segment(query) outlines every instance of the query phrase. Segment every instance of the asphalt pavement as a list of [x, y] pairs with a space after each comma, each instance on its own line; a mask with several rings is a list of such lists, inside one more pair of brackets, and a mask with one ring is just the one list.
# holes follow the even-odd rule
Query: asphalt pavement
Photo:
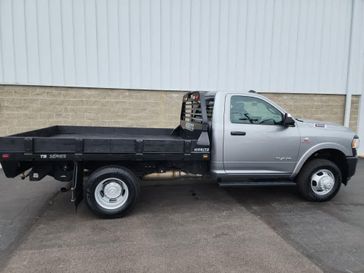
[[[121, 219], [107, 220], [99, 219], [89, 212], [83, 202], [76, 214], [69, 200], [69, 193], [61, 193], [49, 200], [60, 185], [51, 181], [41, 184], [9, 181], [1, 177], [0, 186], [4, 183], [19, 183], [18, 188], [6, 190], [16, 203], [32, 205], [36, 201], [43, 200], [43, 205], [39, 205], [38, 214], [42, 215], [34, 224], [34, 214], [30, 222], [12, 224], [25, 231], [33, 224], [28, 233], [19, 236], [9, 249], [5, 249], [1, 254], [6, 261], [2, 272], [267, 272], [364, 272], [364, 161], [360, 161], [356, 175], [347, 187], [343, 187], [335, 199], [326, 203], [312, 203], [302, 200], [294, 187], [245, 188], [223, 189], [214, 184], [199, 181], [173, 182], [169, 186], [164, 183], [144, 183], [140, 202], [129, 216]], [[26, 193], [26, 189], [38, 193], [35, 199], [28, 198], [19, 202], [16, 196]], [[5, 221], [0, 227], [1, 238], [11, 230]], [[32, 188], [41, 185], [51, 188], [45, 194]], [[1, 208], [1, 219], [12, 211], [21, 209]], [[4, 193], [0, 191], [1, 207], [9, 202], [2, 200]]]
[[253, 214], [261, 219], [286, 241], [316, 264], [326, 272], [364, 272], [364, 160], [360, 160], [356, 174], [346, 186], [342, 186], [339, 193], [333, 200], [323, 203], [313, 203], [302, 200], [294, 187], [270, 188], [230, 189], [226, 192], [231, 196], [241, 205]]
[[9, 258], [9, 256], [18, 245], [26, 234], [27, 234], [33, 223], [35, 223], [43, 211], [47, 208], [49, 204], [59, 191], [61, 184], [53, 179], [47, 178], [39, 182], [31, 182], [19, 178], [15, 179], [7, 179], [0, 168], [0, 269], [2, 268]]

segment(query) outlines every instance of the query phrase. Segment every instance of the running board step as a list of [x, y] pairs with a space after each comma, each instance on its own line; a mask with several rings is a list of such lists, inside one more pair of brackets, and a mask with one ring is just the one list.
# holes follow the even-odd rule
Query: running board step
[[292, 186], [296, 185], [296, 183], [292, 181], [277, 181], [273, 182], [265, 181], [258, 181], [254, 182], [250, 181], [238, 182], [231, 181], [228, 181], [224, 182], [220, 182], [218, 183], [220, 187], [235, 187], [254, 186]]

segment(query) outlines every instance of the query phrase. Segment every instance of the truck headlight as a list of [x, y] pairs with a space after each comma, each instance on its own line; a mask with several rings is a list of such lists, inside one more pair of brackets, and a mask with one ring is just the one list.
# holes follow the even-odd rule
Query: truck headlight
[[359, 137], [358, 139], [357, 137], [353, 139], [352, 142], [352, 148], [354, 149], [358, 149], [360, 144], [360, 142]]

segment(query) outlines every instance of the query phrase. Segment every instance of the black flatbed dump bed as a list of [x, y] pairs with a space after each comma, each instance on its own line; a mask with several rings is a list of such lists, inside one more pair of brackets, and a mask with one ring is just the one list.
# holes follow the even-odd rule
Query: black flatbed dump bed
[[[100, 156], [105, 160], [123, 159], [134, 160], [202, 160], [203, 156], [201, 152], [195, 152], [194, 150], [198, 145], [198, 139], [187, 139], [177, 134], [175, 129], [153, 128], [125, 128], [103, 127], [68, 126], [55, 126], [46, 128], [14, 135], [0, 138], [0, 152], [3, 154], [9, 153], [9, 160], [15, 159], [30, 160], [100, 160]], [[205, 152], [204, 155], [209, 154]]]
[[[146, 163], [140, 168], [145, 168], [147, 173], [153, 169], [158, 171], [162, 169], [174, 167], [173, 162], [193, 162], [210, 161], [210, 141], [207, 109], [204, 94], [199, 92], [191, 92], [184, 95], [181, 112], [180, 124], [176, 129], [162, 128], [131, 128], [109, 127], [69, 126], [54, 126], [4, 137], [0, 137], [0, 160], [5, 173], [9, 177], [13, 177], [31, 168], [35, 169], [44, 168], [48, 163], [53, 170], [56, 162], [79, 163], [99, 162], [101, 164], [110, 163], [135, 164], [131, 162]], [[158, 165], [154, 162], [162, 162], [165, 166]], [[52, 171], [48, 170], [48, 174], [53, 175]], [[149, 166], [151, 161], [153, 166]]]

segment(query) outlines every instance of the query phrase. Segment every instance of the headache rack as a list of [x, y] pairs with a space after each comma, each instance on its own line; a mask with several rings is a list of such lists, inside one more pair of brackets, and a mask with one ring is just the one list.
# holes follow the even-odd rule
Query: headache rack
[[199, 145], [208, 145], [210, 144], [208, 132], [211, 125], [211, 121], [213, 112], [214, 98], [212, 97], [206, 96], [206, 92], [190, 92], [184, 95], [183, 100], [181, 111], [180, 120], [180, 125], [177, 129], [179, 134], [186, 138], [194, 138], [198, 137]]
[[208, 127], [211, 120], [213, 112], [214, 98], [205, 96], [205, 92], [190, 92], [183, 96], [183, 100], [180, 119], [182, 128], [191, 131], [202, 130], [206, 127]]

